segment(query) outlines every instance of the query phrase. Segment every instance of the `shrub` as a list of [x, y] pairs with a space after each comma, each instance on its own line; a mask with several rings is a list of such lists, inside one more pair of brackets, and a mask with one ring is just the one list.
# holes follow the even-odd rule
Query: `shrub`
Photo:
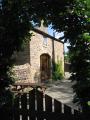
[[58, 59], [57, 63], [54, 63], [54, 67], [52, 77], [53, 80], [59, 80], [63, 79], [64, 75], [64, 72], [62, 68], [62, 61], [61, 60], [59, 61]]

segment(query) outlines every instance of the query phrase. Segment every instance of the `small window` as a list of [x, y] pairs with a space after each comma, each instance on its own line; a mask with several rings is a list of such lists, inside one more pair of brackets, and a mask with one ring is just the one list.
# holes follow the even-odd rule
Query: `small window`
[[43, 36], [44, 40], [43, 38], [43, 44], [46, 45], [47, 45], [47, 37], [45, 36]]

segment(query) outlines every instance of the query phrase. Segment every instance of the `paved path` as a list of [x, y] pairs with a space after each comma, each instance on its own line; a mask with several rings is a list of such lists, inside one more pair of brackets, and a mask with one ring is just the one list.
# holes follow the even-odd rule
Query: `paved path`
[[77, 108], [75, 104], [73, 104], [72, 99], [73, 101], [73, 97], [74, 93], [73, 95], [73, 90], [71, 86], [72, 86], [72, 84], [70, 80], [64, 80], [60, 81], [57, 81], [51, 84], [48, 84], [47, 88], [45, 92], [45, 94], [47, 94], [52, 97], [58, 100], [58, 101], [62, 101], [61, 102], [66, 104], [70, 106], [75, 109], [77, 109]]

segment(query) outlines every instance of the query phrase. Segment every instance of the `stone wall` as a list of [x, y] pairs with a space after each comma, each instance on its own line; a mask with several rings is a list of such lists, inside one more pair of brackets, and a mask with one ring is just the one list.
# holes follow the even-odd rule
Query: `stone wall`
[[62, 61], [62, 67], [64, 72], [64, 45], [60, 42], [54, 41], [54, 45], [55, 55], [55, 61], [57, 64], [58, 59], [60, 61]]
[[[43, 54], [48, 54], [50, 56], [51, 60], [51, 74], [52, 72], [52, 66], [53, 68], [52, 64], [53, 54], [53, 49], [52, 44], [53, 46], [53, 41], [52, 39], [35, 32], [32, 33], [34, 34], [31, 40], [26, 46], [24, 51], [20, 52], [16, 55], [17, 60], [16, 65], [14, 69], [16, 75], [16, 79], [21, 80], [27, 82], [41, 82], [40, 77], [40, 56]], [[64, 50], [63, 52], [64, 48], [62, 47], [64, 47], [63, 43], [59, 42], [54, 40], [54, 49], [55, 61], [56, 63], [58, 58], [58, 60], [62, 60], [63, 67], [64, 69], [64, 54], [63, 56]], [[47, 41], [47, 42], [45, 41], [46, 39]]]
[[38, 74], [38, 79], [34, 82], [39, 82], [40, 80], [40, 56], [45, 53], [49, 55], [49, 57], [50, 55], [52, 60], [52, 42], [49, 38], [45, 38], [47, 39], [47, 45], [44, 44], [44, 37], [42, 35], [35, 33], [34, 32], [34, 36], [33, 36], [31, 41], [30, 42], [30, 62], [32, 74], [31, 73], [31, 78], [33, 81], [36, 77], [36, 74]]
[[[40, 56], [45, 53], [46, 54], [48, 54], [51, 58], [51, 70], [52, 68], [52, 64], [53, 54], [52, 56], [53, 52], [53, 46], [52, 48], [53, 40], [50, 38], [46, 38], [47, 40], [47, 44], [44, 44], [44, 39], [43, 35], [38, 34], [34, 32], [33, 34], [35, 35], [33, 36], [31, 41], [30, 42], [30, 57], [31, 73], [31, 80], [34, 82], [38, 82], [42, 81], [40, 79]], [[58, 58], [58, 60], [62, 60], [63, 70], [64, 68], [64, 57], [63, 52], [64, 54], [64, 50], [63, 46], [64, 47], [63, 43], [59, 42], [54, 40], [54, 49], [55, 57], [55, 61], [56, 63]], [[52, 73], [52, 70], [51, 71]]]
[[14, 79], [15, 77], [16, 82], [28, 82], [30, 79], [30, 65], [26, 63], [27, 64], [21, 65], [15, 65], [13, 69], [14, 75]]
[[30, 63], [30, 58], [29, 54], [30, 54], [29, 42], [27, 42], [22, 50], [22, 51], [15, 53], [16, 61], [16, 65], [23, 65], [27, 63], [31, 64]]

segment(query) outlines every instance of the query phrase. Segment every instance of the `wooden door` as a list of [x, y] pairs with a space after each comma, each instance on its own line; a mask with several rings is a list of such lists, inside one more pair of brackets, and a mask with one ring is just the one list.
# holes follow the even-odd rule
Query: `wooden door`
[[50, 63], [51, 65], [50, 60], [50, 56], [47, 54], [42, 54], [40, 57], [40, 68], [41, 78], [41, 82], [45, 82], [43, 81], [50, 79], [50, 75], [51, 77], [50, 73], [51, 69], [50, 71]]

